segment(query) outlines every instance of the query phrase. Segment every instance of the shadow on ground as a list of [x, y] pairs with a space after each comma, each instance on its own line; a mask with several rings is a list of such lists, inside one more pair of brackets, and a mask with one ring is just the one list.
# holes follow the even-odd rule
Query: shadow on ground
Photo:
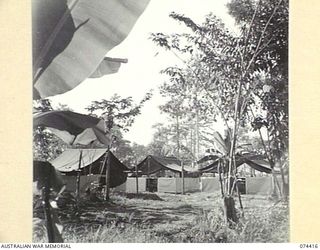
[[[160, 224], [174, 223], [176, 221], [180, 221], [188, 217], [188, 215], [194, 215], [196, 209], [192, 206], [188, 204], [182, 199], [179, 201], [176, 200], [173, 202], [170, 197], [166, 199], [154, 193], [141, 193], [137, 194], [131, 193], [119, 193], [112, 195], [110, 201], [104, 201], [100, 199], [99, 201], [91, 201], [85, 197], [82, 198], [78, 204], [71, 194], [65, 194], [62, 200], [58, 214], [62, 224], [67, 224], [70, 226], [96, 226], [110, 224], [118, 225], [121, 224], [135, 224], [144, 227], [155, 227]], [[39, 209], [38, 215], [43, 212]]]

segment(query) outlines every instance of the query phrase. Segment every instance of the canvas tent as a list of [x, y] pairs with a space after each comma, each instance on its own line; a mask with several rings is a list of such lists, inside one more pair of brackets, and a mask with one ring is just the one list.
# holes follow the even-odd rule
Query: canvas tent
[[[237, 169], [240, 173], [244, 173], [244, 168], [250, 168], [260, 172], [270, 174], [272, 170], [268, 161], [265, 160], [263, 156], [248, 153], [244, 154], [236, 154], [236, 161]], [[272, 177], [268, 176], [259, 178], [257, 177], [249, 177], [243, 178], [243, 188], [245, 193], [250, 194], [267, 194], [271, 192], [272, 186], [270, 181]], [[218, 173], [218, 165], [220, 157], [213, 155], [208, 155], [199, 160], [198, 162], [200, 165], [199, 171], [202, 173]], [[211, 177], [207, 178], [205, 177], [201, 177], [201, 192], [211, 192], [216, 191], [220, 189], [219, 179], [216, 177]], [[208, 165], [203, 166], [206, 162]]]
[[110, 187], [112, 188], [118, 186], [122, 184], [126, 181], [127, 177], [126, 171], [129, 169], [119, 161], [111, 152], [104, 148], [98, 149], [68, 149], [65, 151], [55, 159], [50, 162], [55, 168], [63, 174], [62, 176], [65, 182], [66, 182], [67, 190], [71, 191], [75, 191], [76, 187], [76, 178], [79, 168], [79, 160], [81, 154], [80, 171], [81, 175], [80, 182], [80, 191], [84, 191], [90, 184], [94, 182], [102, 184], [105, 184], [106, 164], [103, 164], [107, 162], [105, 156], [110, 157]]
[[[140, 176], [144, 175], [148, 176], [146, 184], [146, 190], [152, 192], [156, 191], [159, 192], [163, 192], [180, 193], [182, 189], [182, 178], [177, 178], [182, 176], [182, 162], [175, 157], [161, 157], [157, 156], [149, 155], [142, 161], [137, 165], [138, 171]], [[199, 191], [199, 178], [184, 178], [184, 191]], [[184, 166], [184, 177], [190, 176], [198, 172], [187, 166]], [[151, 177], [158, 177], [156, 178], [149, 178]], [[175, 178], [169, 178], [171, 177], [177, 177]]]
[[[181, 174], [182, 172], [182, 165], [181, 167], [182, 162], [178, 159], [175, 157], [161, 157], [150, 155], [149, 155], [142, 161], [137, 165], [138, 170], [141, 176], [142, 175], [146, 175], [148, 176], [161, 172], [169, 171], [176, 174]], [[194, 170], [186, 166], [184, 166], [184, 171], [188, 173], [195, 172]]]
[[[237, 167], [242, 166], [240, 165], [246, 164], [252, 168], [258, 171], [266, 173], [271, 173], [272, 171], [269, 162], [265, 160], [263, 156], [248, 154], [250, 153], [246, 154], [236, 155], [236, 159]], [[219, 160], [220, 158], [214, 155], [209, 155], [211, 156], [206, 156], [199, 160], [198, 163], [202, 164], [209, 161], [210, 162], [208, 165], [204, 166], [200, 166], [199, 171], [203, 173], [207, 173], [209, 172], [214, 173], [218, 173], [218, 166]]]

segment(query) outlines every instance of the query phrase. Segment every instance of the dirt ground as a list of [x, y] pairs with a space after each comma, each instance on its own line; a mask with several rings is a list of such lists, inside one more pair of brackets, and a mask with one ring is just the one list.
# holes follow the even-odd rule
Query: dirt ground
[[[111, 223], [137, 224], [146, 225], [151, 225], [154, 227], [168, 226], [168, 222], [170, 222], [170, 226], [175, 227], [188, 226], [193, 221], [194, 217], [203, 211], [210, 211], [214, 209], [221, 209], [221, 199], [218, 192], [212, 193], [202, 193], [198, 192], [183, 195], [179, 194], [157, 193], [142, 193], [136, 194], [114, 193], [111, 197], [109, 202], [82, 202], [77, 213], [75, 208], [62, 210], [62, 220], [63, 224], [80, 224], [84, 226], [89, 224], [92, 225], [96, 224], [99, 225]], [[267, 210], [275, 204], [265, 196], [249, 195], [244, 195], [241, 197], [245, 212], [249, 212], [252, 210]]]
[[[211, 193], [204, 193], [199, 192], [186, 194], [150, 193], [129, 194], [123, 193], [112, 193], [109, 202], [104, 201], [94, 202], [84, 199], [83, 198], [79, 206], [67, 199], [58, 211], [59, 217], [63, 226], [69, 242], [89, 241], [96, 242], [116, 242], [124, 239], [123, 234], [128, 235], [128, 230], [131, 230], [131, 235], [132, 239], [126, 239], [126, 241], [139, 242], [147, 242], [151, 239], [140, 238], [148, 234], [152, 236], [155, 242], [161, 241], [163, 238], [165, 242], [176, 242], [182, 239], [186, 240], [186, 230], [191, 236], [196, 225], [200, 229], [195, 232], [203, 230], [212, 231], [212, 227], [217, 226], [210, 221], [221, 220], [223, 213], [221, 203], [221, 197], [219, 192]], [[242, 200], [245, 216], [250, 214], [266, 216], [278, 204], [271, 200], [267, 196], [251, 195], [242, 195]], [[114, 239], [106, 238], [93, 239], [97, 233], [101, 228], [113, 231], [117, 231], [117, 235]], [[239, 209], [239, 202], [236, 196], [236, 205]], [[209, 213], [216, 218], [207, 218]], [[103, 233], [110, 236], [110, 231]], [[138, 234], [143, 231], [143, 236]], [[219, 222], [215, 224], [224, 224]]]

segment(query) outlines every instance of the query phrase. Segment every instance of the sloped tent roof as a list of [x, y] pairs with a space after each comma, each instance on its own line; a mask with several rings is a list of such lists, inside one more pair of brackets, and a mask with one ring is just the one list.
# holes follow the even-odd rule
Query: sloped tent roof
[[[110, 173], [110, 187], [112, 188], [118, 186], [122, 184], [126, 181], [127, 177], [126, 171], [129, 169], [117, 159], [111, 152], [104, 148], [99, 149], [68, 149], [65, 151], [55, 159], [50, 162], [58, 171], [67, 175], [77, 175], [77, 171], [79, 167], [79, 161], [81, 152], [82, 152], [80, 169], [82, 175], [93, 174], [99, 174], [106, 175], [106, 163], [103, 167], [103, 162], [105, 158], [105, 153], [108, 152], [108, 157], [110, 157], [110, 162], [111, 166]], [[103, 175], [100, 179], [100, 184], [105, 184], [105, 178]]]
[[[236, 159], [237, 167], [242, 166], [240, 165], [246, 164], [250, 166], [252, 168], [258, 171], [267, 173], [271, 173], [272, 170], [268, 161], [267, 161], [261, 156], [248, 154], [244, 154], [242, 155], [236, 155]], [[210, 156], [206, 156], [199, 160], [198, 163], [202, 163], [206, 161], [211, 160], [212, 162], [208, 165], [199, 169], [200, 172], [207, 173], [209, 172], [214, 173], [218, 173], [218, 167], [219, 157], [212, 155]]]
[[[163, 169], [172, 171], [177, 173], [181, 173], [182, 172], [181, 161], [175, 157], [161, 157], [150, 155], [149, 155], [142, 161], [137, 165], [138, 169], [139, 172], [140, 170], [140, 174], [144, 175], [153, 174]], [[188, 172], [194, 172], [194, 170], [189, 168], [185, 165], [184, 170]]]

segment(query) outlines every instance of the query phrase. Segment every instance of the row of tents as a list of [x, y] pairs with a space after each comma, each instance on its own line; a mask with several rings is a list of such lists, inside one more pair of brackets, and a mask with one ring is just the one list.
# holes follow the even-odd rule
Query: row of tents
[[[100, 187], [107, 183], [110, 188], [116, 187], [126, 182], [128, 176], [147, 177], [147, 187], [153, 186], [152, 190], [157, 190], [157, 183], [151, 178], [168, 177], [183, 178], [194, 177], [198, 177], [202, 174], [207, 173], [217, 173], [222, 159], [219, 154], [206, 156], [197, 161], [199, 168], [195, 169], [183, 164], [180, 160], [175, 157], [160, 157], [149, 155], [134, 168], [130, 169], [119, 161], [107, 148], [80, 148], [76, 149], [68, 149], [50, 163], [54, 168], [62, 173], [66, 179], [66, 184], [74, 181], [68, 181], [77, 176], [77, 193], [79, 193], [79, 186], [80, 178], [84, 179], [90, 176], [89, 183], [93, 177], [92, 175], [98, 176]], [[40, 126], [49, 127], [52, 132], [70, 145], [86, 145], [92, 142], [99, 141], [100, 144], [109, 145], [111, 141], [110, 135], [106, 136], [105, 131], [105, 122], [97, 118], [68, 111], [47, 111], [49, 112], [39, 113], [34, 115], [34, 127]], [[271, 169], [267, 161], [263, 160], [263, 156], [254, 155], [247, 153], [235, 154], [235, 161], [237, 168], [244, 165], [263, 173], [271, 173]], [[105, 182], [108, 175], [109, 181]], [[222, 171], [228, 171], [225, 167]]]
[[[220, 183], [218, 177], [195, 177], [193, 178], [187, 177], [182, 180], [182, 178], [169, 178], [165, 177], [155, 178], [149, 179], [145, 177], [139, 177], [138, 179], [129, 177], [126, 182], [119, 186], [115, 188], [115, 191], [130, 193], [136, 193], [137, 187], [136, 183], [138, 180], [138, 192], [146, 192], [151, 191], [155, 192], [164, 193], [181, 194], [184, 187], [183, 192], [188, 193], [202, 192], [205, 193], [211, 193], [219, 191], [220, 193]], [[275, 185], [272, 176], [268, 175], [266, 176], [262, 176], [241, 178], [241, 180], [238, 187], [241, 194], [248, 194], [255, 195], [253, 194], [264, 195], [271, 195], [274, 189]], [[82, 185], [89, 185], [89, 183], [84, 181]], [[281, 181], [281, 177], [277, 176], [279, 182]], [[148, 180], [152, 180], [151, 184]]]
[[[110, 177], [109, 188], [115, 188], [119, 191], [131, 192], [142, 191], [150, 191], [165, 192], [180, 193], [183, 181], [186, 192], [207, 191], [219, 190], [218, 178], [210, 178], [200, 177], [201, 173], [211, 172], [216, 173], [217, 169], [214, 161], [206, 166], [196, 169], [184, 165], [181, 161], [175, 157], [161, 157], [149, 155], [134, 168], [130, 169], [122, 163], [112, 152], [105, 148], [99, 148], [95, 149], [67, 149], [55, 159], [50, 162], [61, 174], [68, 191], [76, 191], [77, 175], [81, 176], [79, 191], [83, 192], [89, 187], [94, 184], [101, 185], [105, 185], [106, 168], [107, 162], [110, 164]], [[271, 177], [265, 176], [265, 180], [259, 179], [258, 183], [270, 183], [262, 185], [272, 186]], [[264, 165], [258, 168], [254, 166], [256, 170], [267, 173], [271, 173], [271, 169]], [[253, 180], [247, 182], [249, 186], [253, 183], [258, 182]], [[243, 192], [249, 194], [248, 190]]]

